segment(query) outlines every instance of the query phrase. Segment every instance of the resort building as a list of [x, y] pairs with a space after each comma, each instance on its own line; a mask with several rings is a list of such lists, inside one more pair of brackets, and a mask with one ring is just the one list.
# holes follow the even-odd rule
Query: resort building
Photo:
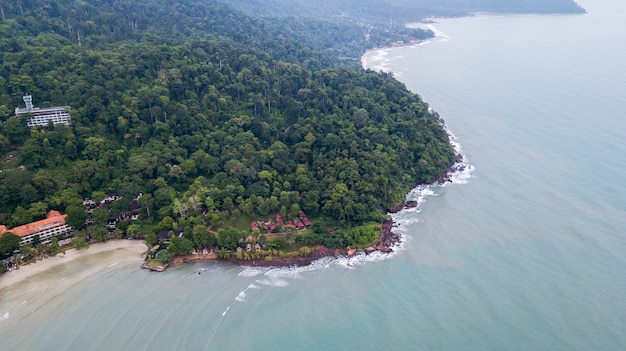
[[38, 221], [33, 222], [10, 229], [3, 225], [0, 225], [0, 236], [6, 232], [10, 232], [20, 237], [20, 246], [27, 244], [32, 243], [35, 236], [39, 236], [40, 243], [49, 243], [51, 237], [57, 236], [68, 233], [73, 229], [66, 223], [67, 214], [62, 215], [59, 211], [51, 210], [46, 214], [46, 218]]
[[69, 110], [70, 106], [64, 106], [45, 108], [38, 108], [33, 106], [31, 95], [22, 96], [26, 106], [25, 108], [16, 107], [15, 116], [29, 115], [27, 122], [27, 127], [42, 126], [47, 126], [50, 120], [54, 124], [70, 125], [70, 115], [67, 111]]

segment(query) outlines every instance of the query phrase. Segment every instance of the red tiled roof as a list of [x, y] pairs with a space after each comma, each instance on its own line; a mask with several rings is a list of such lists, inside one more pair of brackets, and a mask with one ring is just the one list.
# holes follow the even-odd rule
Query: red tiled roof
[[20, 237], [24, 237], [28, 235], [36, 233], [49, 228], [60, 226], [66, 224], [65, 220], [68, 214], [62, 215], [59, 211], [51, 210], [46, 214], [46, 218], [41, 220], [22, 225], [9, 230], [6, 226], [0, 225], [0, 235], [6, 232], [11, 232], [16, 235]]
[[284, 226], [285, 226], [283, 219], [280, 215], [281, 214], [275, 214], [275, 219], [276, 217], [277, 222], [281, 227]]
[[295, 219], [295, 225], [299, 228], [303, 228], [304, 226], [304, 225], [301, 220], [297, 219], [296, 221]]

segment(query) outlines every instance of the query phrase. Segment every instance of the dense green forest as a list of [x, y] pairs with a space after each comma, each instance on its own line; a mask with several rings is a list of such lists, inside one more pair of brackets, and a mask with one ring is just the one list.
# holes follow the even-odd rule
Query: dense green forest
[[429, 17], [456, 17], [478, 12], [517, 13], [585, 13], [584, 9], [572, 0], [430, 0], [345, 0], [341, 1], [327, 0], [223, 0], [226, 2], [250, 14], [270, 16], [304, 17], [330, 19], [341, 22], [376, 23], [385, 23], [396, 22], [399, 27], [409, 22], [416, 22]]
[[[363, 236], [372, 237], [367, 225], [385, 218], [382, 211], [400, 203], [412, 185], [433, 180], [454, 162], [454, 154], [438, 115], [429, 113], [427, 105], [389, 74], [366, 71], [343, 62], [341, 55], [398, 39], [398, 33], [380, 32], [364, 43], [362, 27], [325, 22], [310, 22], [292, 19], [255, 19], [218, 2], [136, 1], [105, 0], [87, 2], [26, 0], [0, 4], [0, 223], [13, 227], [41, 218], [49, 208], [68, 213], [68, 223], [80, 229], [87, 218], [82, 198], [103, 199], [106, 193], [117, 193], [123, 198], [91, 216], [96, 223], [86, 233], [105, 238], [104, 221], [128, 209], [134, 196], [143, 194], [138, 203], [143, 212], [140, 228], [136, 224], [119, 226], [116, 236], [179, 228], [197, 248], [217, 243], [224, 247], [234, 237], [248, 236], [241, 226], [229, 229], [229, 223], [240, 223], [276, 213], [304, 211], [319, 223], [347, 229], [317, 240], [336, 247], [364, 246]], [[71, 105], [71, 126], [26, 127], [25, 118], [12, 114], [26, 93], [32, 94], [35, 107]], [[318, 224], [316, 232], [321, 234], [327, 227]]]

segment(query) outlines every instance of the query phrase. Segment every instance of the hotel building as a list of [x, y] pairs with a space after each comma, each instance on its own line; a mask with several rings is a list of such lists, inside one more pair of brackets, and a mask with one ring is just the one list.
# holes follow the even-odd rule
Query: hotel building
[[27, 120], [27, 127], [42, 126], [48, 126], [48, 121], [52, 121], [53, 124], [57, 124], [70, 125], [70, 115], [67, 111], [71, 107], [67, 106], [63, 107], [64, 106], [45, 108], [38, 108], [33, 106], [31, 95], [22, 96], [26, 106], [25, 108], [17, 107], [15, 111], [16, 116], [26, 115], [30, 114], [30, 116]]
[[38, 221], [33, 222], [10, 229], [3, 225], [0, 225], [0, 236], [6, 232], [10, 232], [20, 237], [20, 246], [27, 244], [32, 243], [34, 237], [38, 235], [41, 243], [49, 243], [51, 237], [58, 236], [69, 232], [73, 229], [66, 223], [67, 214], [62, 215], [59, 211], [51, 210], [46, 214], [46, 218]]

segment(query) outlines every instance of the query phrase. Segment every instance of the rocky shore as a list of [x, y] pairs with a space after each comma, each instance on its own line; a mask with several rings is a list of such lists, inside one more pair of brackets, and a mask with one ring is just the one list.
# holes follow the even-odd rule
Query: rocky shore
[[362, 250], [352, 249], [332, 249], [320, 245], [311, 248], [311, 253], [306, 256], [299, 256], [273, 257], [271, 261], [267, 261], [262, 259], [252, 260], [238, 260], [234, 258], [227, 260], [240, 265], [249, 266], [273, 267], [305, 266], [310, 264], [315, 260], [326, 257], [340, 257], [344, 256], [351, 257], [360, 252], [364, 252], [367, 254], [378, 251], [385, 253], [389, 253], [393, 251], [393, 246], [400, 242], [400, 236], [392, 231], [394, 224], [393, 219], [387, 219], [381, 225], [381, 229], [379, 239], [370, 246]]
[[348, 255], [348, 251], [344, 249], [332, 249], [320, 245], [311, 248], [311, 252], [308, 256], [293, 255], [289, 255], [285, 257], [272, 257], [272, 261], [267, 261], [263, 259], [249, 260], [237, 260], [235, 257], [228, 260], [229, 261], [236, 264], [246, 266], [272, 267], [306, 266], [318, 259], [328, 257], [339, 257]]
[[381, 225], [381, 229], [379, 239], [370, 246], [362, 250], [352, 249], [333, 249], [320, 245], [311, 247], [311, 253], [305, 256], [300, 255], [296, 252], [290, 253], [283, 257], [273, 255], [271, 260], [260, 258], [248, 260], [239, 260], [233, 255], [228, 259], [219, 259], [216, 254], [192, 254], [174, 257], [170, 263], [171, 266], [192, 263], [198, 263], [219, 260], [245, 266], [272, 267], [306, 266], [310, 264], [314, 261], [326, 257], [340, 257], [344, 256], [351, 257], [360, 252], [370, 253], [378, 251], [385, 253], [389, 253], [393, 251], [392, 247], [400, 241], [400, 236], [392, 231], [394, 224], [392, 219], [387, 219]]
[[381, 230], [379, 238], [375, 243], [365, 249], [365, 252], [368, 253], [375, 251], [379, 251], [385, 253], [389, 253], [393, 251], [392, 246], [400, 242], [400, 236], [392, 231], [393, 226], [394, 228], [394, 223], [392, 219], [386, 219], [381, 225]]
[[[393, 251], [393, 246], [399, 243], [401, 239], [399, 235], [393, 232], [394, 224], [393, 219], [389, 218], [381, 223], [381, 228], [379, 238], [371, 245], [362, 250], [352, 249], [333, 249], [320, 245], [311, 248], [311, 253], [305, 256], [300, 255], [295, 252], [290, 253], [283, 257], [273, 256], [270, 261], [262, 258], [247, 260], [239, 260], [233, 255], [228, 259], [222, 259], [239, 265], [249, 266], [272, 267], [306, 266], [318, 259], [325, 257], [340, 257], [344, 256], [351, 257], [360, 252], [370, 253], [375, 252], [389, 253]], [[219, 259], [214, 253], [209, 254], [193, 254], [174, 257], [170, 265], [178, 265], [188, 263], [199, 263]], [[451, 173], [462, 170], [463, 155], [458, 154], [454, 165], [435, 180], [441, 183], [451, 181]], [[406, 208], [413, 208], [418, 206], [418, 201], [405, 201], [387, 210], [388, 213], [396, 213]], [[414, 188], [420, 185], [416, 184]]]

